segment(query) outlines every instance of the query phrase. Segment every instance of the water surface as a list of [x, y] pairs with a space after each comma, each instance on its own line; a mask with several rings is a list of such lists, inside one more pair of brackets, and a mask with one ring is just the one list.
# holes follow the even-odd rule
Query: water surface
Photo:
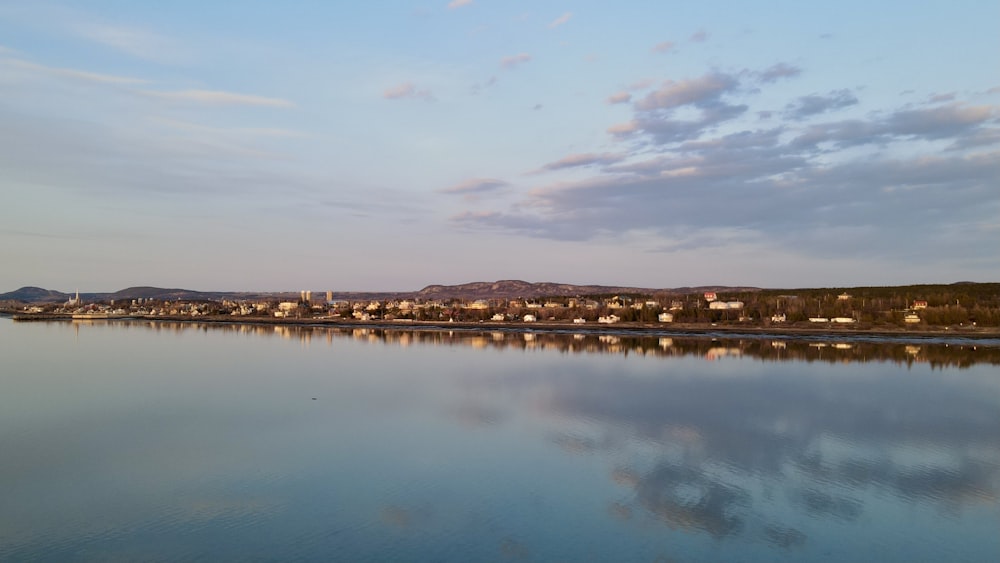
[[996, 561], [1000, 552], [1000, 350], [976, 344], [624, 337], [611, 335], [395, 331], [141, 323], [15, 323], [0, 318], [0, 560], [23, 561], [756, 561]]

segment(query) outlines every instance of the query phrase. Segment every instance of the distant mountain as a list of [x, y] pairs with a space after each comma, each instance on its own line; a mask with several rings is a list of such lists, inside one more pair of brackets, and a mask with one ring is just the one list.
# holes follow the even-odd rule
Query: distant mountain
[[[548, 282], [533, 283], [520, 280], [500, 280], [493, 282], [476, 282], [454, 285], [430, 285], [416, 292], [335, 292], [336, 299], [385, 299], [408, 298], [431, 299], [498, 299], [596, 295], [633, 294], [647, 295], [668, 293], [674, 294], [699, 293], [703, 291], [713, 291], [729, 293], [755, 291], [760, 288], [744, 287], [709, 286], [669, 289], [643, 288], [623, 286], [579, 285]], [[182, 300], [195, 301], [233, 299], [297, 299], [298, 292], [263, 293], [259, 292], [209, 292], [175, 288], [162, 288], [147, 286], [136, 286], [109, 293], [85, 293], [80, 296], [86, 302], [114, 300], [151, 299], [175, 301]], [[36, 287], [24, 287], [12, 292], [0, 294], [0, 301], [15, 301], [31, 303], [50, 302], [64, 302], [73, 295]], [[313, 292], [317, 300], [326, 297], [320, 292]]]
[[427, 299], [434, 298], [453, 298], [474, 299], [559, 296], [599, 295], [622, 294], [636, 294], [647, 295], [668, 293], [673, 294], [698, 293], [703, 291], [732, 292], [758, 291], [759, 288], [749, 287], [708, 286], [679, 288], [645, 288], [622, 286], [580, 285], [545, 282], [533, 283], [520, 280], [502, 280], [494, 282], [475, 282], [450, 286], [440, 285], [430, 285], [417, 292], [414, 296]]
[[53, 302], [66, 301], [72, 296], [68, 294], [56, 291], [31, 286], [27, 286], [10, 292], [0, 294], [0, 301], [8, 300], [25, 302], [29, 303], [42, 302]]
[[179, 300], [208, 300], [217, 299], [223, 296], [231, 295], [227, 292], [205, 292], [183, 289], [172, 289], [144, 286], [140, 286], [123, 289], [106, 295], [105, 299], [149, 299], [168, 300], [172, 301]]

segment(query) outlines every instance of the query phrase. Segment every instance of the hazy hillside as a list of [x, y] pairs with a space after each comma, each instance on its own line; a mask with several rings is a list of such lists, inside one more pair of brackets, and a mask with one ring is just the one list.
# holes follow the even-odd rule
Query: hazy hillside
[[68, 300], [71, 296], [65, 293], [32, 286], [28, 286], [6, 293], [0, 294], [0, 300], [4, 300], [17, 301], [29, 303], [42, 302], [56, 302]]

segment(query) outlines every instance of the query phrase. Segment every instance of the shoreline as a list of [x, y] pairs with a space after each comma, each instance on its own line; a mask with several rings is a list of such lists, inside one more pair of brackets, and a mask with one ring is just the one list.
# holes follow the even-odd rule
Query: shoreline
[[391, 330], [469, 330], [522, 332], [615, 334], [619, 335], [652, 336], [661, 335], [724, 336], [814, 338], [832, 337], [844, 339], [869, 337], [892, 339], [952, 339], [981, 340], [1000, 339], [1000, 328], [974, 328], [926, 327], [918, 329], [874, 327], [862, 328], [844, 326], [804, 327], [754, 326], [727, 324], [650, 323], [576, 324], [569, 322], [499, 322], [495, 321], [467, 322], [397, 320], [382, 320], [368, 321], [326, 318], [295, 319], [260, 317], [207, 316], [203, 317], [177, 316], [119, 316], [83, 318], [60, 314], [13, 314], [4, 311], [0, 316], [10, 317], [14, 322], [81, 322], [88, 323], [122, 321], [165, 322], [313, 327], [386, 329]]

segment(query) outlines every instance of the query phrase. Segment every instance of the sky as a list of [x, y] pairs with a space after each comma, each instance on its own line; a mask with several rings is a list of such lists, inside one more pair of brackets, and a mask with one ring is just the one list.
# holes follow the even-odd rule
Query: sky
[[352, 2], [176, 1], [172, 2], [0, 0], [0, 292], [31, 285], [60, 290], [109, 291], [139, 285], [222, 291], [344, 290], [407, 291], [425, 286], [505, 279], [662, 288], [720, 284], [780, 288], [1000, 281], [1000, 2], [990, 1], [906, 2], [642, 2], [475, 0]]

